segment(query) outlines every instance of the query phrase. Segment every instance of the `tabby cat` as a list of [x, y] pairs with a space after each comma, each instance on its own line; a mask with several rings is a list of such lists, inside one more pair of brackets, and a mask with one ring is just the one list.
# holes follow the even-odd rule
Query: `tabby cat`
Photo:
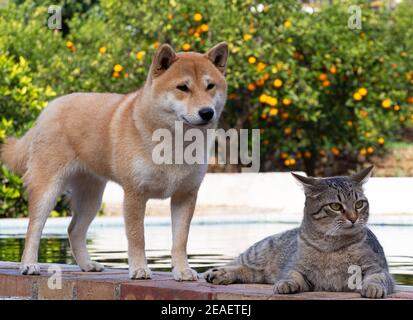
[[249, 283], [267, 283], [274, 284], [274, 293], [287, 294], [309, 291], [359, 291], [364, 298], [383, 298], [394, 291], [394, 282], [388, 270], [387, 262], [382, 248], [375, 236], [366, 225], [369, 215], [369, 204], [362, 187], [372, 173], [373, 165], [349, 177], [313, 178], [292, 174], [303, 185], [306, 198], [303, 219], [300, 227], [268, 237], [253, 245], [232, 262], [225, 266], [208, 270], [204, 275], [207, 281], [214, 284]]

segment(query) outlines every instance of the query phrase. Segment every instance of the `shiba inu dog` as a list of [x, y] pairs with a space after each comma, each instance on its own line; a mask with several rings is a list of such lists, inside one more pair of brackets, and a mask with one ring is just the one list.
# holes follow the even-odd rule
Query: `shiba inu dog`
[[149, 198], [171, 198], [172, 232], [173, 236], [172, 255], [173, 276], [177, 280], [197, 280], [198, 274], [188, 266], [186, 248], [190, 224], [194, 210], [199, 187], [207, 170], [207, 164], [180, 164], [164, 165], [154, 164], [151, 155], [156, 142], [152, 140], [152, 133], [159, 128], [169, 129], [173, 133], [175, 121], [182, 121], [184, 131], [194, 127], [203, 130], [215, 128], [226, 101], [227, 87], [224, 75], [229, 51], [226, 43], [220, 43], [203, 54], [192, 52], [176, 52], [167, 43], [159, 47], [153, 59], [146, 82], [142, 88], [129, 94], [93, 93], [75, 93], [60, 97], [51, 102], [38, 118], [35, 126], [20, 139], [8, 138], [1, 151], [1, 160], [13, 171], [23, 176], [29, 199], [29, 223], [21, 266], [22, 274], [33, 275], [41, 273], [37, 263], [40, 237], [47, 218], [54, 206], [59, 195], [67, 189], [71, 190], [72, 219], [68, 231], [71, 248], [76, 261], [83, 271], [102, 271], [103, 267], [89, 258], [86, 245], [86, 234], [89, 226], [99, 210], [106, 182], [110, 180], [119, 183], [124, 189], [124, 214], [128, 246], [129, 274], [132, 279], [151, 279], [151, 271], [147, 266], [144, 241], [144, 224], [145, 204]]

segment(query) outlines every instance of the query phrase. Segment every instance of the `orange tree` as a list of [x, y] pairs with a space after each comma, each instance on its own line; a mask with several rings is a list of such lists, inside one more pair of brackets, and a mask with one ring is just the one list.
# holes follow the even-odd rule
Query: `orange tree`
[[46, 26], [47, 8], [42, 1], [26, 1], [17, 7], [12, 4], [2, 11], [0, 18], [0, 51], [29, 60], [34, 72], [33, 82], [40, 86], [50, 85], [58, 95], [76, 91], [105, 91], [128, 92], [142, 85], [154, 51], [160, 43], [169, 42], [178, 50], [187, 51], [191, 50], [204, 51], [215, 43], [225, 40], [230, 44], [231, 55], [227, 72], [229, 99], [221, 123], [222, 127], [261, 128], [261, 157], [263, 170], [304, 169], [311, 173], [315, 168], [333, 163], [340, 159], [365, 161], [370, 155], [384, 151], [388, 140], [396, 139], [402, 128], [411, 123], [412, 103], [412, 26], [410, 20], [413, 9], [406, 5], [399, 6], [395, 11], [373, 10], [366, 4], [362, 5], [362, 30], [348, 29], [348, 1], [327, 7], [313, 14], [304, 13], [298, 1], [292, 0], [256, 2], [251, 0], [224, 2], [216, 0], [201, 2], [193, 0], [129, 1], [102, 0], [82, 11], [77, 11], [65, 21], [70, 31], [65, 37], [59, 32], [48, 30]]
[[[3, 142], [6, 135], [11, 135], [19, 136], [29, 129], [40, 112], [47, 104], [47, 100], [56, 95], [49, 86], [43, 88], [33, 85], [32, 80], [33, 76], [28, 64], [27, 60], [22, 57], [16, 62], [10, 57], [0, 54], [0, 143]], [[10, 172], [4, 165], [0, 163], [0, 217], [17, 217], [22, 216], [27, 213], [27, 200], [22, 191], [22, 179]], [[59, 208], [63, 208], [62, 203], [59, 203]]]

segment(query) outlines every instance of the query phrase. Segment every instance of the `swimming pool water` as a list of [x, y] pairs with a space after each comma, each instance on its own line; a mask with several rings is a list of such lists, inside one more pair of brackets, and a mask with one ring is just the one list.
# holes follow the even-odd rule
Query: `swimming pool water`
[[[223, 265], [229, 261], [251, 245], [267, 236], [293, 228], [299, 225], [294, 223], [267, 223], [202, 224], [193, 225], [189, 236], [188, 253], [190, 265], [201, 273], [210, 267]], [[413, 285], [413, 226], [374, 226], [370, 227], [382, 244], [388, 260], [391, 272], [394, 276], [398, 284]], [[119, 226], [91, 228], [88, 234], [88, 249], [92, 258], [108, 267], [119, 268], [127, 268], [127, 243], [124, 228]], [[152, 270], [165, 271], [170, 271], [170, 265], [171, 229], [169, 225], [150, 225], [145, 228], [146, 250], [149, 266]], [[39, 258], [39, 262], [75, 264], [70, 248], [66, 233], [64, 229], [56, 231], [46, 231], [42, 237]], [[7, 233], [0, 230], [0, 261], [19, 261], [24, 248], [25, 231], [19, 228], [17, 231], [7, 230]]]

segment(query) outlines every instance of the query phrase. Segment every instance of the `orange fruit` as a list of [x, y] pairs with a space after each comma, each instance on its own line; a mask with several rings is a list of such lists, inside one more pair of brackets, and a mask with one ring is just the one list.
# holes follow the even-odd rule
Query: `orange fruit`
[[282, 101], [282, 103], [286, 106], [287, 106], [291, 105], [292, 101], [290, 99], [286, 98], [285, 97]]
[[285, 135], [290, 135], [292, 133], [292, 129], [288, 127], [283, 130], [283, 131]]
[[262, 103], [266, 103], [270, 97], [264, 94], [262, 94], [261, 96], [260, 94], [259, 101]]
[[206, 32], [210, 29], [209, 28], [208, 24], [202, 24], [200, 27], [201, 32]]
[[256, 83], [257, 86], [263, 86], [265, 83], [266, 82], [262, 79], [257, 79], [255, 83]]
[[269, 112], [270, 115], [272, 116], [276, 116], [278, 113], [278, 109], [276, 108], [271, 108]]
[[364, 97], [365, 96], [366, 96], [368, 92], [366, 88], [362, 87], [364, 88], [360, 88], [358, 91], [359, 94]]
[[357, 92], [353, 94], [353, 99], [356, 101], [361, 101], [362, 99], [362, 95], [358, 92]]
[[340, 154], [340, 150], [338, 148], [334, 147], [333, 148], [332, 146], [331, 151], [334, 156], [338, 156]]
[[261, 72], [262, 71], [266, 68], [266, 64], [262, 62], [259, 62], [257, 65], [257, 72]]
[[244, 41], [248, 41], [252, 39], [252, 35], [250, 34], [245, 34], [243, 37]]
[[391, 104], [391, 100], [387, 99], [385, 99], [384, 101], [383, 99], [381, 106], [382, 104], [382, 107], [386, 109], [390, 108], [392, 103]]
[[325, 80], [326, 81], [323, 81], [322, 85], [324, 86], [322, 87], [327, 87], [331, 85], [331, 82], [329, 80]]
[[254, 91], [256, 89], [256, 85], [252, 83], [248, 84], [247, 90], [248, 89], [250, 91]]
[[117, 72], [119, 73], [123, 71], [123, 66], [119, 65], [121, 64], [116, 64], [113, 69], [115, 73], [116, 72]]
[[191, 49], [191, 45], [187, 43], [186, 43], [182, 45], [182, 49], [185, 51], [189, 51]]
[[[269, 100], [268, 98], [267, 104], [268, 104], [273, 107], [277, 105], [278, 103], [278, 99], [274, 97], [269, 97]], [[277, 114], [278, 113], [278, 109], [274, 109], [277, 110]]]
[[193, 17], [193, 20], [196, 22], [200, 22], [203, 18], [202, 14], [198, 13], [195, 13]]
[[140, 52], [136, 53], [136, 56], [137, 60], [143, 60], [145, 56], [145, 52], [143, 51], [138, 51]]
[[283, 25], [284, 25], [285, 28], [290, 28], [292, 26], [292, 22], [290, 20], [286, 20]]
[[273, 82], [274, 87], [279, 88], [283, 85], [283, 81], [280, 79], [275, 79]]

